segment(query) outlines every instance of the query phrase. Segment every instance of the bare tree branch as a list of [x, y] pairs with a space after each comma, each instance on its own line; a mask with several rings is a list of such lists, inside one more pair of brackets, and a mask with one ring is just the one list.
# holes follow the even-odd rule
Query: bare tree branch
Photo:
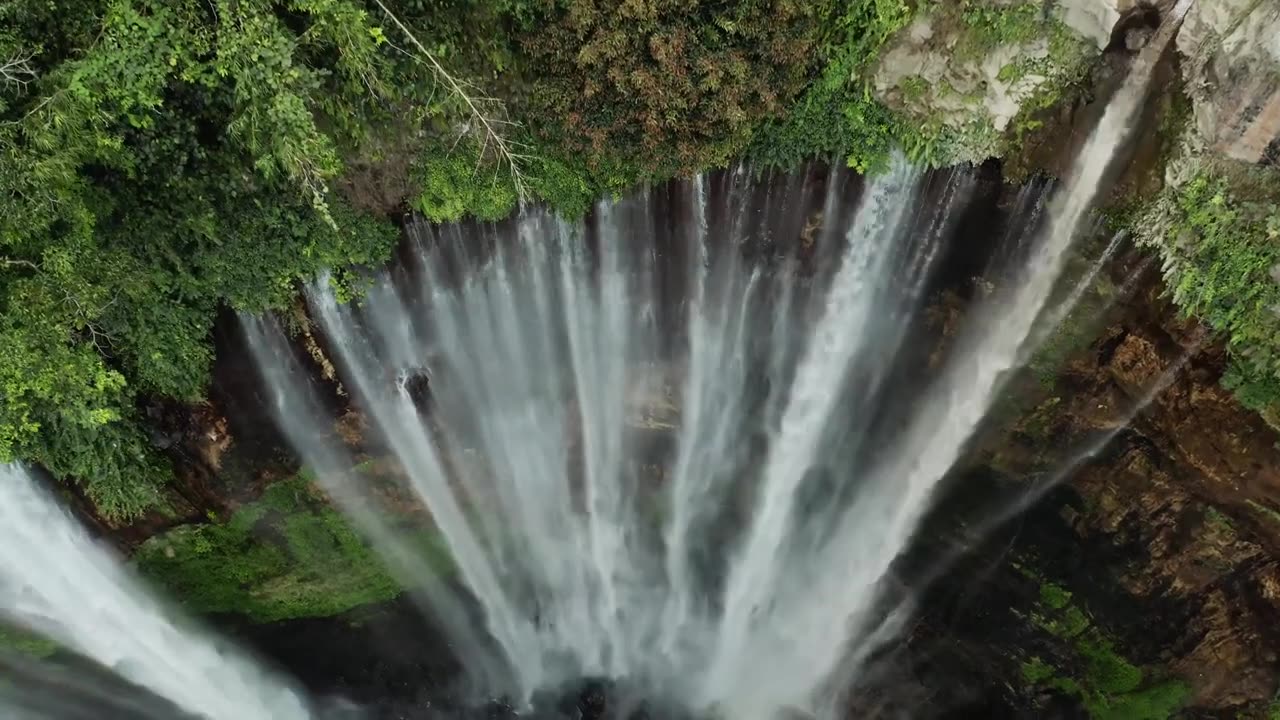
[[116, 338], [100, 326], [97, 320], [108, 309], [118, 301], [120, 293], [118, 289], [109, 301], [94, 310], [87, 310], [77, 297], [71, 294], [66, 295], [64, 302], [72, 306], [76, 316], [83, 326], [83, 330], [87, 332], [89, 341], [102, 356], [111, 357], [116, 342]]
[[30, 260], [15, 259], [4, 257], [0, 257], [0, 268], [17, 267], [25, 267], [36, 271], [40, 271], [40, 266]]
[[438, 80], [465, 104], [482, 136], [481, 158], [491, 145], [500, 160], [508, 165], [517, 194], [522, 202], [526, 196], [526, 188], [520, 162], [524, 157], [515, 151], [517, 144], [506, 138], [498, 131], [498, 126], [513, 126], [517, 124], [501, 117], [502, 106], [500, 101], [476, 92], [474, 85], [452, 75], [401, 20], [380, 0], [375, 0], [376, 4], [401, 31], [424, 59]]
[[36, 79], [37, 75], [31, 64], [32, 54], [23, 54], [19, 53], [12, 56], [0, 63], [0, 80], [4, 86], [16, 86], [19, 92], [24, 92], [28, 85]]

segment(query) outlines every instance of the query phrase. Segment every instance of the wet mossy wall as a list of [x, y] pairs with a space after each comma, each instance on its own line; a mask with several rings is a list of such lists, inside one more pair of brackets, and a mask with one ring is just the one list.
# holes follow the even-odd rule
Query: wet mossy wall
[[[306, 477], [298, 477], [271, 484], [259, 499], [242, 507], [225, 519], [211, 518], [209, 523], [179, 527], [146, 541], [133, 556], [139, 572], [194, 612], [239, 615], [256, 622], [334, 615], [361, 605], [395, 599], [405, 588], [387, 569], [378, 556]], [[451, 560], [440, 536], [433, 529], [423, 528], [411, 532], [412, 541], [429, 565], [442, 575], [452, 572]]]
[[1068, 590], [1062, 586], [1045, 580], [1025, 565], [1015, 564], [1015, 568], [1039, 585], [1039, 596], [1029, 612], [1014, 612], [1047, 636], [1028, 649], [1021, 650], [1032, 654], [1021, 665], [1022, 676], [1030, 688], [1048, 688], [1080, 700], [1092, 720], [1164, 720], [1174, 717], [1190, 697], [1190, 689], [1184, 681], [1169, 678], [1165, 668], [1142, 668], [1129, 661], [1117, 648], [1115, 639], [1099, 626]]

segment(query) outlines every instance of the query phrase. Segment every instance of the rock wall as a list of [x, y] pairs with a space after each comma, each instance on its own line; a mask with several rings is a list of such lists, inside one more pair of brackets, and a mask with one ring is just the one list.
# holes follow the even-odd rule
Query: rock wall
[[[1017, 537], [1004, 547], [1014, 567], [1031, 570], [1037, 579], [1071, 593], [1081, 613], [1114, 650], [1150, 678], [1185, 684], [1185, 696], [1177, 704], [1193, 716], [1263, 718], [1280, 711], [1273, 703], [1280, 681], [1280, 435], [1255, 414], [1245, 410], [1219, 382], [1226, 366], [1225, 349], [1194, 321], [1178, 320], [1154, 269], [1137, 252], [1114, 266], [1116, 286], [1140, 278], [1138, 291], [1111, 308], [1093, 342], [1073, 353], [1051, 382], [1024, 377], [1013, 393], [1029, 408], [989, 440], [984, 464], [1004, 480], [996, 494], [1045, 494], [1020, 523]], [[1071, 635], [1046, 644], [1043, 632], [1010, 649], [1022, 671], [1036, 647], [1043, 677], [1024, 678], [1025, 698], [1037, 703], [1035, 689], [1053, 689], [1052, 677], [1081, 679], [1082, 670], [1069, 667], [1081, 651]], [[1021, 601], [1029, 631], [1044, 630], [1042, 598]], [[1077, 699], [1089, 706], [1090, 693], [1077, 690]]]
[[1049, 3], [1062, 22], [1096, 44], [1099, 49], [1105, 48], [1111, 42], [1112, 32], [1124, 13], [1132, 10], [1136, 5], [1136, 0], [1059, 0], [1055, 3]]
[[1215, 151], [1245, 162], [1275, 161], [1274, 150], [1269, 148], [1280, 135], [1280, 6], [1269, 0], [1216, 0], [1197, 3], [1189, 15], [1178, 40], [1179, 51], [1186, 59], [1184, 66], [1185, 85], [1194, 102], [1196, 129], [1206, 145]]
[[[963, 6], [943, 4], [924, 11], [886, 47], [871, 82], [879, 99], [943, 137], [943, 157], [954, 162], [1015, 152], [1036, 111], [1052, 106], [1079, 81], [1103, 49], [1137, 49], [1144, 41], [1149, 28], [1173, 3], [1169, 0], [988, 0]], [[1277, 162], [1280, 148], [1280, 5], [1270, 0], [1202, 0], [1193, 5], [1176, 43], [1182, 59], [1183, 91], [1193, 99], [1195, 126], [1205, 145], [1214, 152], [1245, 162]]]
[[1097, 53], [1090, 41], [1044, 10], [1039, 0], [964, 5], [941, 4], [924, 11], [892, 41], [882, 55], [871, 82], [879, 99], [939, 137], [938, 155], [949, 162], [974, 161], [1005, 154], [1009, 134], [1021, 134], [1020, 120], [1031, 111], [1053, 104], [1066, 87], [1080, 79]]

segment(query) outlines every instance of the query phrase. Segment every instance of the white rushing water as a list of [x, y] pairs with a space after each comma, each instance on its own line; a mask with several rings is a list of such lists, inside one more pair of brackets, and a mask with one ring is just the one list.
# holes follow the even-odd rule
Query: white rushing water
[[0, 528], [4, 528], [0, 551], [0, 616], [11, 624], [39, 633], [95, 661], [196, 716], [218, 720], [302, 720], [310, 715], [300, 696], [284, 681], [273, 677], [224, 642], [210, 637], [151, 596], [111, 552], [95, 543], [77, 522], [20, 467], [0, 464]]
[[[770, 718], [782, 707], [818, 708], [836, 668], [848, 671], [886, 637], [873, 614], [881, 583], [1026, 344], [1061, 271], [1064, 257], [1142, 95], [1136, 80], [1116, 100], [1026, 250], [1030, 259], [958, 339], [947, 364], [906, 409], [885, 391], [955, 202], [968, 182], [956, 175], [934, 212], [916, 212], [919, 174], [901, 159], [857, 194], [839, 169], [819, 182], [809, 173], [783, 183], [755, 181], [747, 170], [688, 182], [668, 208], [646, 194], [597, 206], [593, 224], [572, 224], [532, 210], [511, 226], [418, 226], [417, 258], [408, 274], [382, 277], [358, 308], [338, 303], [327, 277], [312, 285], [308, 300], [344, 382], [452, 550], [462, 590], [440, 585], [424, 597], [459, 619], [461, 606], [479, 604], [480, 628], [502, 659], [471, 658], [489, 669], [508, 666], [517, 697], [584, 676], [620, 678], [735, 718]], [[349, 462], [315, 423], [314, 400], [283, 334], [269, 323], [248, 318], [244, 326], [286, 432], [343, 505], [360, 510], [369, 498], [340, 471]], [[405, 548], [372, 511], [355, 516], [377, 546], [412, 579]], [[897, 409], [901, 430], [875, 433], [875, 417], [886, 407]], [[654, 222], [663, 212], [681, 214], [683, 233], [665, 233]], [[429, 401], [414, 392], [415, 375], [429, 378]], [[671, 437], [666, 452], [650, 448], [653, 434]], [[769, 245], [799, 235], [801, 250]]]
[[[823, 433], [836, 418], [846, 374], [856, 369], [863, 386], [855, 401], [869, 413], [876, 404], [956, 203], [965, 197], [971, 178], [957, 172], [943, 189], [938, 209], [917, 215], [913, 203], [919, 174], [900, 159], [853, 204], [847, 171], [762, 184], [741, 170], [712, 185], [702, 177], [687, 184], [672, 209], [688, 215], [674, 257], [662, 258], [637, 240], [650, 240], [653, 200], [645, 195], [599, 206], [592, 227], [530, 212], [512, 230], [420, 227], [418, 262], [411, 279], [383, 277], [358, 308], [339, 304], [326, 277], [311, 287], [309, 302], [342, 376], [453, 551], [465, 597], [442, 585], [423, 595], [432, 606], [480, 605], [484, 632], [502, 652], [518, 696], [582, 676], [623, 677], [676, 697], [693, 698], [717, 682], [711, 662], [742, 639], [727, 633], [754, 597], [791, 578], [782, 571], [796, 549], [784, 547], [796, 530], [795, 498], [810, 469], [840, 440]], [[359, 511], [370, 499], [339, 470], [351, 461], [317, 422], [316, 400], [283, 333], [272, 322], [244, 318], [249, 345], [273, 394], [277, 419], [337, 502]], [[816, 222], [813, 267], [746, 260], [741, 248]], [[759, 492], [759, 524], [718, 549], [706, 545], [734, 498], [754, 491]], [[373, 513], [355, 514], [356, 520], [411, 582], [402, 545]], [[424, 371], [431, 377], [430, 412], [426, 413], [405, 377]], [[656, 452], [645, 443], [674, 434], [674, 449]], [[680, 405], [670, 418], [645, 418], [663, 404]], [[654, 478], [643, 469], [656, 463], [667, 468]], [[487, 668], [503, 665], [475, 656]]]

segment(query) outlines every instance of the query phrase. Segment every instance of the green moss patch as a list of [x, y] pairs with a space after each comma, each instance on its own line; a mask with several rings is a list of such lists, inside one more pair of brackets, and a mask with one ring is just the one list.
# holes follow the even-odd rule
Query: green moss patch
[[[187, 608], [196, 612], [240, 614], [256, 622], [333, 615], [364, 604], [395, 599], [403, 590], [371, 548], [304, 478], [295, 478], [272, 485], [259, 500], [243, 507], [224, 522], [178, 528], [144, 542], [133, 559], [142, 573], [176, 596]], [[436, 531], [424, 529], [413, 535], [425, 558], [441, 573], [452, 570], [448, 553]]]
[[1019, 568], [1030, 578], [1040, 583], [1039, 596], [1029, 617], [1030, 623], [1053, 639], [1054, 655], [1061, 655], [1057, 663], [1036, 655], [1021, 664], [1021, 675], [1028, 686], [1048, 688], [1078, 698], [1093, 720], [1168, 720], [1187, 702], [1191, 690], [1185, 682], [1160, 676], [1159, 672], [1143, 668], [1129, 661], [1118, 651], [1112, 638], [1092, 620], [1086, 611], [1076, 602], [1072, 593], [1060, 585], [1046, 581], [1025, 568]]
[[57, 643], [37, 634], [0, 624], [0, 650], [9, 650], [35, 658], [42, 658], [47, 657], [55, 653], [59, 647]]

